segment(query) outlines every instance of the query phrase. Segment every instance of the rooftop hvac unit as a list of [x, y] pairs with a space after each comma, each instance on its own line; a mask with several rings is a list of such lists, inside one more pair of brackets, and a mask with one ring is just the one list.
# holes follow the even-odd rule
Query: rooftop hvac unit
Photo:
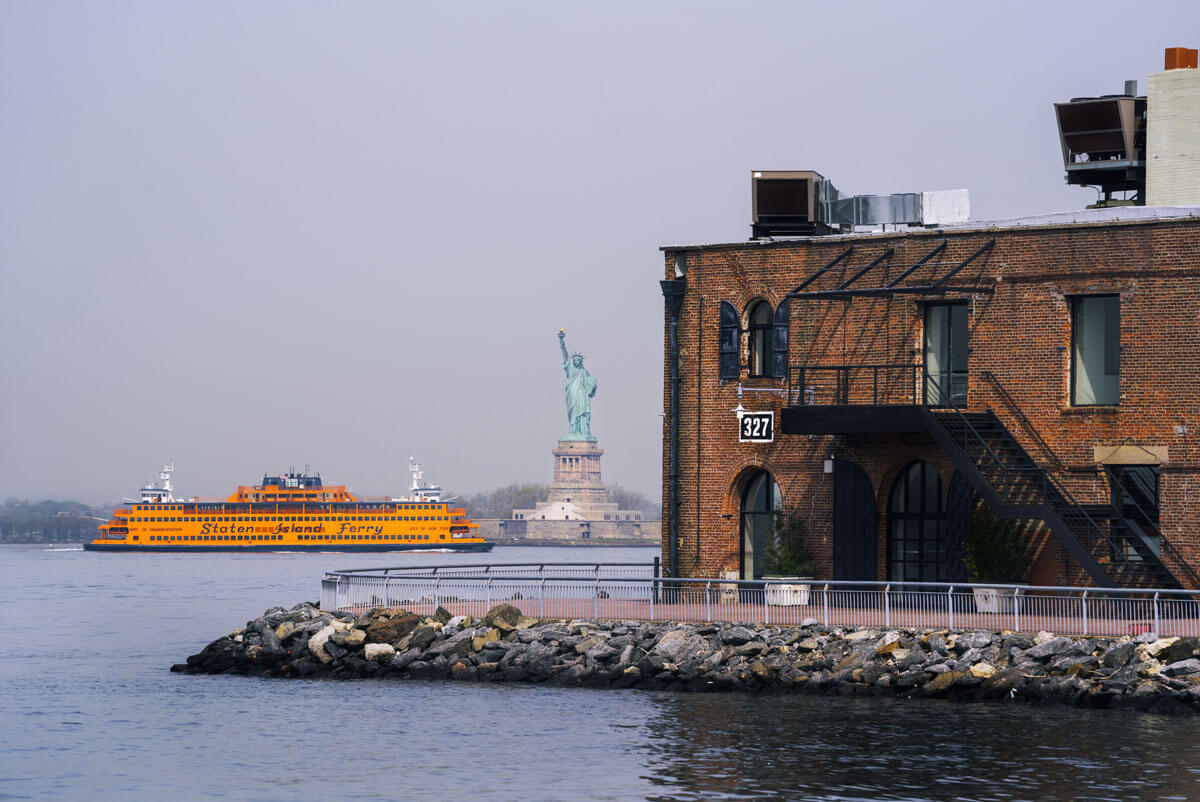
[[1146, 181], [1146, 96], [1136, 96], [1136, 81], [1126, 83], [1126, 94], [1105, 96], [1098, 98], [1074, 98], [1068, 102], [1055, 104], [1067, 184], [1099, 187], [1104, 194], [1104, 203], [1111, 202], [1113, 192], [1134, 192], [1134, 203], [1142, 203]]
[[818, 173], [811, 171], [753, 171], [752, 176], [752, 237], [817, 235], [830, 233], [829, 221], [824, 212], [827, 201], [838, 196], [836, 188]]

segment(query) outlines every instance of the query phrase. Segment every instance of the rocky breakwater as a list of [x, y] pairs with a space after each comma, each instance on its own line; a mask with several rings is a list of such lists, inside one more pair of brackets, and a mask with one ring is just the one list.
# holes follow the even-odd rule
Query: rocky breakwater
[[1200, 639], [1160, 638], [1152, 634], [1115, 638], [1068, 637], [1039, 634], [829, 628], [810, 620], [800, 627], [717, 624], [672, 624], [618, 621], [532, 619], [511, 605], [497, 605], [481, 621], [442, 610], [426, 618], [402, 609], [374, 609], [362, 615], [324, 611], [306, 602], [290, 609], [272, 608], [246, 626], [216, 640], [171, 670], [186, 673], [231, 673], [280, 677], [384, 677], [544, 683], [606, 687], [922, 697], [958, 699], [1000, 699], [1187, 713], [1200, 712]]

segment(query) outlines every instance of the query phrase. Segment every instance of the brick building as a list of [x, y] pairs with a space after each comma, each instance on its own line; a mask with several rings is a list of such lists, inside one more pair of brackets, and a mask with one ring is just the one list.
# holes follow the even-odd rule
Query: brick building
[[[1200, 587], [1200, 400], [1200, 207], [1113, 207], [996, 223], [665, 248], [664, 563], [682, 576], [763, 576], [762, 557], [777, 509], [793, 510], [818, 577], [837, 579], [963, 581], [962, 540], [976, 496], [1004, 517], [1036, 520], [1034, 583]], [[742, 442], [757, 435], [744, 411], [774, 413], [770, 442]]]

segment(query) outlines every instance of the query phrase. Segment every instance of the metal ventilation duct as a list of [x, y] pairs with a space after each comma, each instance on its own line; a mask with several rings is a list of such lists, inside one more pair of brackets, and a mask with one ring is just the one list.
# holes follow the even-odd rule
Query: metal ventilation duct
[[908, 226], [934, 226], [965, 222], [969, 219], [969, 196], [967, 190], [959, 190], [881, 195], [842, 196], [833, 184], [815, 171], [753, 171], [752, 176], [752, 238], [817, 235], [883, 225]]

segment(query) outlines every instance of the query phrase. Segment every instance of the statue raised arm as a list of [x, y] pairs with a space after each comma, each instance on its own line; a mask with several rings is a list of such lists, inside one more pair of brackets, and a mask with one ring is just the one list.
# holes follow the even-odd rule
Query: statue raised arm
[[558, 334], [563, 361], [563, 366], [566, 377], [565, 396], [569, 426], [569, 431], [561, 440], [578, 440], [595, 441], [590, 429], [590, 399], [596, 394], [597, 382], [583, 366], [584, 355], [577, 353], [569, 355], [565, 345], [565, 330], [561, 329]]

